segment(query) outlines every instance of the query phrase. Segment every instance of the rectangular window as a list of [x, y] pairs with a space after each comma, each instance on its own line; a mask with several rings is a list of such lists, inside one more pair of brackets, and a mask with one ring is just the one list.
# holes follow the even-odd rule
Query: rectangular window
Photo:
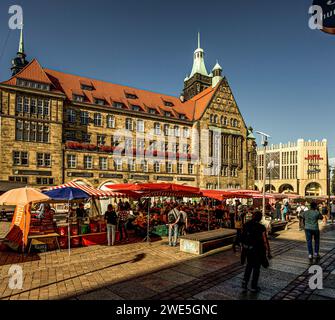
[[54, 183], [54, 178], [38, 177], [36, 179], [36, 184], [41, 185], [53, 185]]
[[145, 148], [145, 140], [143, 139], [137, 139], [137, 141], [136, 146], [137, 150], [144, 150]]
[[160, 163], [159, 162], [155, 162], [154, 165], [154, 172], [156, 173], [160, 173]]
[[100, 145], [105, 145], [106, 136], [104, 135], [97, 135], [97, 144]]
[[129, 118], [127, 118], [125, 124], [126, 131], [127, 130], [132, 131], [133, 129], [133, 120]]
[[47, 153], [37, 153], [37, 166], [42, 167], [51, 167], [51, 154]]
[[129, 159], [131, 160], [128, 161], [128, 171], [132, 171], [132, 172], [136, 171], [136, 160]]
[[16, 112], [18, 113], [22, 113], [23, 111], [23, 97], [21, 96], [17, 96], [16, 103]]
[[89, 115], [87, 111], [81, 111], [80, 115], [81, 125], [88, 125], [89, 123]]
[[125, 149], [129, 151], [130, 150], [133, 148], [133, 142], [132, 138], [125, 138]]
[[166, 165], [166, 169], [167, 173], [173, 173], [173, 167], [171, 162], [167, 162]]
[[179, 174], [183, 174], [183, 164], [178, 163], [177, 166], [177, 173]]
[[156, 135], [160, 135], [161, 133], [161, 127], [160, 123], [155, 123], [154, 126], [154, 134]]
[[75, 123], [76, 121], [76, 114], [75, 110], [71, 109], [68, 109], [67, 112], [67, 122], [71, 123]]
[[123, 109], [124, 108], [124, 104], [119, 102], [113, 102], [113, 107], [114, 107], [118, 109]]
[[186, 154], [189, 152], [189, 145], [187, 144], [183, 144], [183, 151], [182, 152]]
[[94, 116], [94, 125], [97, 126], [102, 126], [102, 115], [99, 113], [95, 113]]
[[144, 131], [144, 121], [142, 120], [137, 120], [137, 132], [139, 132], [143, 133]]
[[142, 160], [141, 163], [141, 171], [144, 172], [148, 172], [148, 161], [146, 160]]
[[164, 124], [164, 134], [165, 136], [169, 136], [169, 125], [168, 124]]
[[67, 158], [67, 164], [68, 168], [76, 168], [76, 155], [68, 155]]
[[29, 164], [28, 159], [28, 152], [16, 151], [14, 151], [13, 154], [13, 164], [16, 165], [20, 165], [25, 166]]
[[100, 105], [105, 105], [105, 100], [101, 99], [95, 99], [95, 104]]
[[107, 128], [115, 128], [115, 117], [110, 115], [108, 115], [107, 118]]
[[188, 164], [188, 174], [194, 174], [194, 165], [192, 164]]
[[83, 102], [84, 100], [84, 96], [78, 95], [73, 95], [73, 100], [76, 102]]
[[93, 167], [93, 165], [92, 156], [84, 156], [84, 168], [87, 169], [92, 169]]
[[135, 111], [139, 112], [141, 109], [139, 106], [133, 105], [132, 106], [132, 110]]
[[17, 120], [16, 125], [16, 140], [21, 141], [23, 140], [23, 121]]
[[99, 164], [100, 170], [108, 170], [108, 162], [107, 160], [109, 159], [102, 157], [100, 157], [99, 160]]
[[118, 171], [122, 171], [122, 159], [116, 159], [115, 162], [115, 169]]

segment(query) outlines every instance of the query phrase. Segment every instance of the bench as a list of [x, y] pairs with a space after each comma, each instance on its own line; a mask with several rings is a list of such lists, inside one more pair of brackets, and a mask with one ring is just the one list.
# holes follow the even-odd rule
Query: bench
[[274, 233], [278, 231], [285, 230], [286, 230], [288, 224], [287, 222], [277, 221], [273, 221], [272, 223], [271, 221], [271, 226], [270, 233]]
[[236, 229], [228, 229], [222, 228], [216, 230], [201, 232], [180, 237], [180, 251], [184, 252], [189, 253], [200, 255], [211, 250], [215, 249], [229, 245], [233, 243], [236, 237]]

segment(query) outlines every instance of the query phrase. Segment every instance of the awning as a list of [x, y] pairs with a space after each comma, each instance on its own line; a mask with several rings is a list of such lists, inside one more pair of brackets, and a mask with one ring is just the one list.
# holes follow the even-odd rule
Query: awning
[[96, 189], [92, 187], [85, 185], [78, 184], [74, 182], [70, 182], [68, 183], [50, 188], [48, 190], [60, 189], [61, 188], [72, 187], [77, 188], [87, 193], [92, 197], [100, 198], [101, 197], [126, 197], [137, 198], [140, 196], [139, 195], [135, 193], [130, 191], [129, 193], [128, 191], [122, 192], [112, 192], [114, 191]]
[[23, 183], [12, 182], [8, 181], [0, 181], [0, 193], [2, 193], [6, 192], [10, 190], [19, 188], [24, 187], [27, 185]]
[[115, 192], [131, 191], [139, 193], [143, 197], [165, 196], [170, 197], [201, 197], [202, 195], [199, 188], [181, 185], [168, 183], [141, 183], [139, 184], [117, 184], [105, 185], [110, 189]]

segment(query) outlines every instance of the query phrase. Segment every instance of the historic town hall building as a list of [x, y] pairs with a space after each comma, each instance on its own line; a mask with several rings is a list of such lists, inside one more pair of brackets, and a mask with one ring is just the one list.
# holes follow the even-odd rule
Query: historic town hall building
[[60, 72], [42, 67], [36, 59], [28, 62], [25, 55], [21, 30], [19, 51], [12, 63], [12, 78], [0, 84], [0, 185], [18, 183], [36, 186], [56, 185], [76, 179], [100, 188], [106, 183], [141, 182], [171, 182], [206, 188], [254, 188], [255, 168], [255, 140], [251, 129], [247, 127], [236, 103], [226, 78], [222, 76], [222, 69], [217, 62], [210, 74], [206, 69], [203, 50], [200, 46], [200, 38], [196, 49], [191, 74], [185, 78], [183, 92], [180, 97], [175, 97]]

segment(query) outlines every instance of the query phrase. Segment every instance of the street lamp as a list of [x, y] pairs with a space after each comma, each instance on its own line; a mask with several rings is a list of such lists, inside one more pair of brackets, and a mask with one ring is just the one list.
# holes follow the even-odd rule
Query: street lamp
[[266, 163], [266, 148], [268, 144], [268, 138], [270, 138], [270, 134], [269, 136], [268, 134], [258, 131], [255, 132], [260, 135], [262, 140], [261, 144], [263, 145], [264, 149], [264, 154], [263, 173], [263, 211], [262, 209], [263, 215], [263, 219], [265, 216], [265, 197], [266, 179], [267, 166]]

